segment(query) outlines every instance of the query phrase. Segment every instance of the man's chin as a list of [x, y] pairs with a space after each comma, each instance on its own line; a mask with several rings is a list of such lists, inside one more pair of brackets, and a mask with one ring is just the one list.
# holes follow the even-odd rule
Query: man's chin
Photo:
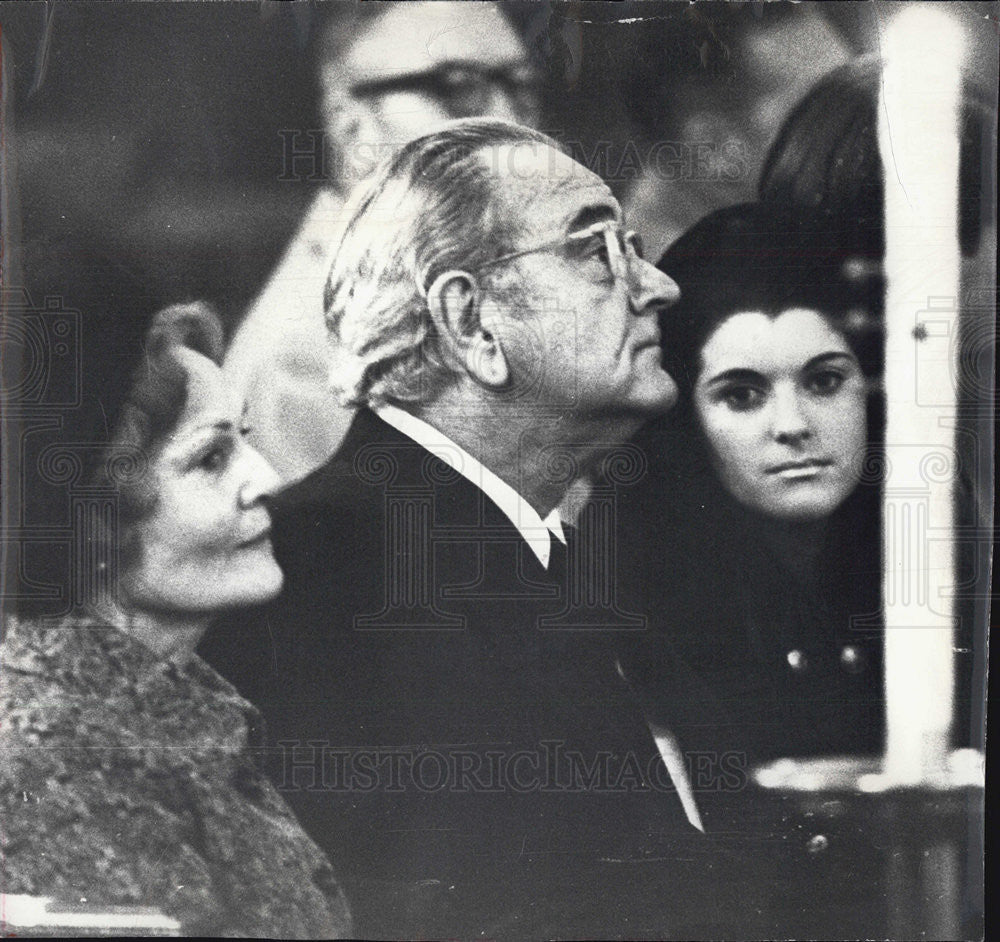
[[651, 379], [643, 388], [642, 395], [636, 397], [636, 404], [645, 416], [654, 416], [668, 412], [676, 405], [679, 395], [677, 386], [669, 376], [664, 373], [661, 378]]

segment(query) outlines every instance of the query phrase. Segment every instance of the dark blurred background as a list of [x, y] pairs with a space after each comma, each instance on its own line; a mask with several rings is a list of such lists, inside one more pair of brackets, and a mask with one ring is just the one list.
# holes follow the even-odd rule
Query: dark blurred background
[[[308, 130], [318, 130], [308, 43], [323, 15], [323, 4], [260, 2], [180, 3], [2, 2], [0, 8], [5, 73], [6, 286], [27, 288], [36, 304], [49, 294], [85, 306], [94, 297], [128, 317], [130, 309], [149, 309], [183, 298], [205, 297], [220, 307], [230, 328], [263, 282], [328, 168], [286, 163], [288, 147], [309, 148]], [[784, 115], [818, 75], [874, 44], [883, 4], [705, 3], [505, 3], [547, 77], [546, 127], [593, 156], [603, 146], [608, 177], [655, 252], [711, 208], [750, 197], [764, 151]], [[670, 178], [643, 172], [642, 159], [657, 139], [687, 143]], [[738, 142], [721, 171], [694, 144]], [[975, 4], [949, 4], [971, 22], [980, 17]]]

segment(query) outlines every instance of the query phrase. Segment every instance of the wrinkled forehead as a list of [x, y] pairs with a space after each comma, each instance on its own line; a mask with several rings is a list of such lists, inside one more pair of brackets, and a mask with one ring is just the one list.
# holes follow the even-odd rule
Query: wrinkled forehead
[[550, 235], [567, 234], [597, 222], [609, 219], [622, 220], [621, 208], [608, 186], [594, 173], [556, 148], [533, 141], [494, 147], [482, 154], [482, 159], [489, 162], [496, 179], [500, 197], [511, 213], [513, 227], [524, 232]]
[[344, 65], [348, 74], [356, 81], [386, 78], [431, 70], [441, 63], [467, 62], [485, 67], [520, 64], [527, 61], [526, 51], [517, 33], [503, 14], [491, 3], [456, 2], [418, 2], [392, 4], [366, 28], [346, 54]]

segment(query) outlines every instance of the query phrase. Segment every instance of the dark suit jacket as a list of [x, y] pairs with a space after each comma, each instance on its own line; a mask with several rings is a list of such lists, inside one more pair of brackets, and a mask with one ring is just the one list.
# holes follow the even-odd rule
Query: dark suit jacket
[[622, 600], [598, 606], [579, 559], [570, 578], [557, 559], [547, 574], [514, 526], [477, 487], [365, 409], [331, 462], [279, 496], [274, 503], [274, 545], [287, 585], [256, 638], [223, 631], [205, 653], [262, 709], [269, 725], [271, 772], [306, 829], [330, 856], [346, 886], [362, 937], [564, 937], [633, 938], [689, 935], [720, 908], [718, 881], [725, 883], [707, 840], [687, 824], [637, 702], [616, 665], [616, 644], [624, 628], [643, 624]]

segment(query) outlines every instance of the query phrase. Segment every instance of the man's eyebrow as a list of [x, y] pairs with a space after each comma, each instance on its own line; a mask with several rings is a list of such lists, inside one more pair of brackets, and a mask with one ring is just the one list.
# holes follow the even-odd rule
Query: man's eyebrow
[[585, 207], [575, 214], [568, 223], [566, 232], [572, 233], [586, 228], [597, 223], [612, 220], [618, 220], [619, 214], [611, 204], [600, 204]]

